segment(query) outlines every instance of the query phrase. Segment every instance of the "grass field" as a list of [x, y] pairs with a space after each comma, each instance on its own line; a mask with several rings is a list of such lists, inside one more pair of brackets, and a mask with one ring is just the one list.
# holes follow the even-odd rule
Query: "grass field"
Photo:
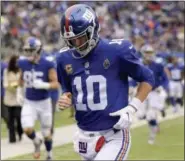
[[[70, 115], [70, 110], [68, 109], [64, 111], [62, 111], [56, 112], [55, 119], [55, 127], [59, 127], [69, 125], [74, 123], [75, 122], [74, 119], [73, 119], [69, 117]], [[6, 126], [4, 122], [2, 120], [1, 122], [1, 138], [9, 137], [8, 136], [8, 134]], [[35, 127], [36, 131], [40, 130], [40, 125], [38, 121], [36, 121], [36, 123]]]
[[[148, 129], [146, 125], [141, 127], [136, 128], [131, 130], [132, 136], [132, 145], [128, 160], [184, 160], [184, 117], [180, 117], [178, 118], [173, 120], [169, 120], [161, 123], [160, 128], [161, 126], [161, 131], [157, 137], [154, 145], [149, 145], [147, 142], [148, 133]], [[77, 160], [81, 158], [75, 153], [74, 153], [72, 144], [68, 144], [66, 145], [54, 148], [53, 153], [55, 161], [56, 160]], [[20, 156], [15, 158], [11, 158], [11, 159], [16, 160], [25, 160], [32, 159], [32, 154], [27, 154], [29, 155]], [[45, 159], [44, 156], [44, 152], [42, 152], [42, 154], [41, 159]]]

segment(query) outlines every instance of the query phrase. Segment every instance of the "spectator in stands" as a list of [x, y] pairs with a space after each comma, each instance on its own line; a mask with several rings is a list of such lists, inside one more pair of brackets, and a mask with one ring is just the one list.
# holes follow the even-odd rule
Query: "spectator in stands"
[[3, 85], [5, 89], [4, 103], [6, 107], [8, 110], [8, 114], [9, 122], [8, 120], [9, 128], [9, 142], [11, 143], [15, 143], [16, 141], [16, 131], [17, 131], [19, 138], [20, 141], [22, 138], [23, 131], [22, 129], [20, 117], [21, 113], [21, 106], [17, 103], [16, 96], [16, 88], [18, 87], [18, 83], [20, 75], [20, 71], [18, 67], [17, 66], [16, 62], [18, 58], [18, 56], [14, 55], [13, 54], [10, 58], [8, 65], [8, 66], [4, 71], [4, 78]]
[[[101, 28], [100, 34], [102, 37], [113, 38], [136, 39], [136, 37], [140, 37], [146, 41], [145, 43], [152, 43], [156, 50], [185, 52], [184, 51], [184, 2], [167, 2], [162, 1], [134, 2], [124, 1], [126, 2], [83, 2], [93, 7], [98, 15]], [[61, 46], [59, 42], [60, 35], [59, 32], [59, 24], [57, 23], [64, 12], [63, 11], [70, 6], [77, 3], [81, 3], [81, 1], [76, 2], [68, 1], [46, 1], [36, 2], [28, 1], [22, 2], [3, 1], [2, 4], [1, 28], [2, 32], [2, 46], [14, 47], [18, 49], [22, 46], [23, 37], [32, 35], [40, 38], [45, 44], [49, 44]]]

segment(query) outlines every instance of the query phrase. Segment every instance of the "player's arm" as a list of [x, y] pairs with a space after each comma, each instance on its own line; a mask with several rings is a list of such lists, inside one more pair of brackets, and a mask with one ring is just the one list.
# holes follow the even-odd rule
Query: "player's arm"
[[162, 83], [163, 84], [161, 84], [163, 88], [167, 91], [169, 90], [169, 78], [167, 74], [168, 74], [167, 69], [163, 66], [161, 64], [161, 74], [160, 72], [161, 76], [162, 80], [161, 79]]
[[185, 75], [184, 77], [185, 73], [184, 66], [182, 66], [181, 77], [181, 82], [184, 87], [184, 83]]
[[137, 90], [135, 97], [129, 102], [128, 106], [124, 107], [122, 109], [112, 113], [110, 113], [110, 116], [120, 116], [120, 118], [116, 124], [115, 123], [114, 128], [119, 129], [121, 129], [128, 128], [132, 122], [132, 116], [142, 105], [142, 103], [146, 98], [149, 93], [152, 89], [154, 85], [154, 77], [152, 71], [145, 67], [139, 60], [139, 59], [136, 54], [136, 51], [131, 43], [127, 41], [126, 44], [127, 45], [123, 44], [123, 47], [121, 52], [118, 51], [120, 59], [121, 71], [124, 74], [128, 75], [132, 78], [140, 83]]
[[58, 89], [59, 87], [59, 85], [57, 77], [57, 73], [55, 68], [51, 68], [50, 70], [49, 68], [49, 82], [50, 80], [49, 84], [49, 88], [52, 89]]
[[19, 87], [23, 87], [24, 83], [23, 77], [23, 73], [21, 69], [20, 70], [20, 75], [19, 79], [18, 84]]
[[172, 75], [171, 74], [171, 65], [167, 65], [166, 70], [167, 74], [169, 79], [171, 79]]
[[134, 99], [136, 98], [136, 101], [138, 98], [138, 102], [143, 102], [146, 98], [149, 93], [152, 89], [154, 85], [154, 79], [153, 72], [148, 68], [143, 65], [139, 59], [139, 58], [133, 45], [128, 41], [127, 41], [123, 47], [122, 52], [120, 52], [120, 55], [122, 67], [123, 72], [126, 73], [135, 80], [139, 82], [140, 82], [136, 95]]
[[181, 81], [184, 80], [184, 79], [185, 75], [184, 77], [185, 72], [184, 67], [183, 65], [181, 68]]
[[60, 59], [59, 57], [57, 60], [57, 72], [58, 82], [60, 83], [62, 90], [62, 94], [59, 99], [58, 101], [58, 105], [59, 109], [63, 110], [64, 109], [68, 108], [72, 106], [72, 88], [70, 83], [70, 79], [66, 72], [65, 73], [64, 67], [61, 60]]
[[48, 80], [50, 81], [45, 82], [39, 79], [34, 80], [33, 85], [34, 88], [39, 89], [43, 89], [47, 90], [52, 89], [58, 89], [59, 87], [58, 78], [57, 80], [57, 75], [54, 62], [48, 60], [46, 68], [47, 66], [48, 70]]
[[169, 80], [171, 76], [169, 69], [166, 67], [164, 67], [164, 70], [168, 78]]

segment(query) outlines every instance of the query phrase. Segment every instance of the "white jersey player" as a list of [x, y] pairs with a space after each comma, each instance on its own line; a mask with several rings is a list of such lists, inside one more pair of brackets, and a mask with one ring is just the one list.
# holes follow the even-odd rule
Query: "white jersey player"
[[155, 80], [155, 84], [152, 90], [145, 101], [144, 102], [142, 107], [138, 112], [138, 117], [141, 118], [146, 118], [148, 122], [150, 129], [149, 139], [148, 142], [153, 145], [155, 137], [157, 131], [159, 130], [159, 126], [157, 120], [157, 115], [158, 111], [160, 111], [164, 110], [165, 106], [165, 102], [167, 97], [167, 93], [166, 92], [168, 89], [168, 78], [163, 65], [154, 61], [155, 55], [155, 53], [153, 47], [150, 45], [145, 45], [141, 48], [141, 52], [143, 57], [143, 62], [145, 65], [146, 66], [153, 71], [154, 76]]
[[168, 65], [168, 68], [170, 72], [170, 79], [169, 88], [170, 102], [173, 107], [175, 113], [176, 112], [177, 112], [179, 108], [183, 106], [183, 88], [184, 66], [179, 63], [178, 62], [178, 58], [174, 56], [172, 58], [172, 63]]

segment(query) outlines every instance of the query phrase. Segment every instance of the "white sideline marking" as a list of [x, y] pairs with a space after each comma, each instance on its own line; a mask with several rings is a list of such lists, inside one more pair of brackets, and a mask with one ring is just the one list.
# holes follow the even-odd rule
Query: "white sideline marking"
[[[24, 135], [22, 141], [14, 144], [10, 144], [8, 143], [8, 139], [2, 139], [1, 142], [1, 159], [6, 159], [22, 155], [28, 154], [33, 152], [33, 145], [31, 141]], [[73, 135], [77, 129], [77, 126], [73, 124], [65, 127], [57, 128], [55, 129], [55, 133], [53, 141], [53, 147], [64, 145], [72, 142], [73, 138]], [[165, 118], [161, 118], [159, 115], [159, 122], [162, 122], [166, 120], [169, 120], [177, 118], [181, 116], [184, 116], [184, 109], [182, 109], [177, 113], [171, 113], [172, 109], [171, 108], [167, 111], [167, 115]], [[144, 125], [146, 125], [147, 122], [144, 120], [137, 120], [136, 117], [133, 121], [133, 124], [131, 128], [135, 128], [140, 127]], [[42, 144], [41, 150], [43, 150], [45, 149], [44, 144]], [[41, 134], [39, 131], [38, 134], [41, 138]]]

